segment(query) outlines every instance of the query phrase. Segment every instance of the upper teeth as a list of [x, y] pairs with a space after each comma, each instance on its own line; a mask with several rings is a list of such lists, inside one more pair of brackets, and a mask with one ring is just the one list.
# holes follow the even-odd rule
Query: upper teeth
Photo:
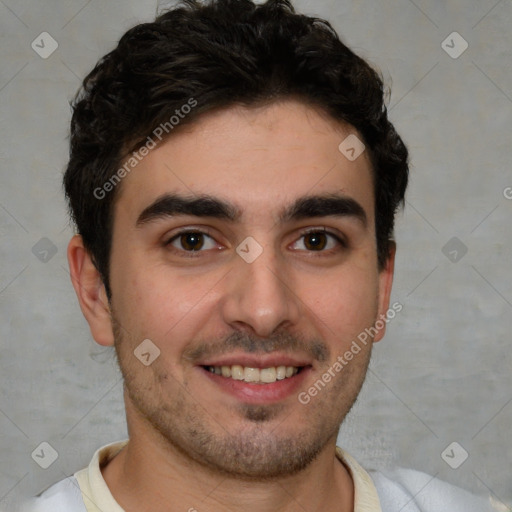
[[298, 373], [299, 367], [287, 366], [283, 366], [264, 368], [263, 369], [248, 367], [244, 367], [240, 365], [234, 365], [230, 366], [208, 366], [207, 369], [211, 372], [224, 377], [254, 383], [271, 383], [291, 377], [297, 373]]

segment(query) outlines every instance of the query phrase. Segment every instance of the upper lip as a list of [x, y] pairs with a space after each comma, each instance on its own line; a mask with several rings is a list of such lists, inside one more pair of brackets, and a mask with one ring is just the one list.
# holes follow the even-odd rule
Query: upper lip
[[274, 354], [265, 355], [243, 354], [236, 355], [232, 354], [223, 356], [213, 359], [208, 359], [200, 363], [199, 366], [228, 366], [239, 365], [244, 367], [257, 368], [261, 369], [266, 368], [282, 366], [304, 367], [313, 364], [310, 360], [304, 357], [294, 356], [287, 354]]

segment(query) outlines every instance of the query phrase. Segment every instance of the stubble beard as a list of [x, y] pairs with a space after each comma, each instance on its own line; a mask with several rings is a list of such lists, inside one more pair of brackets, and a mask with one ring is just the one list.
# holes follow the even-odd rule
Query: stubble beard
[[[200, 397], [193, 397], [187, 389], [186, 383], [179, 383], [154, 361], [150, 367], [143, 366], [133, 354], [135, 343], [122, 333], [118, 323], [113, 319], [117, 361], [123, 377], [127, 398], [130, 402], [127, 406], [127, 420], [130, 427], [128, 410], [134, 414], [154, 432], [169, 452], [208, 471], [241, 480], [263, 481], [296, 474], [307, 468], [336, 436], [343, 420], [355, 402], [364, 381], [371, 354], [371, 344], [366, 353], [362, 352], [307, 404], [302, 406], [297, 399], [297, 406], [301, 415], [301, 421], [291, 418], [282, 404], [261, 405], [241, 404], [228, 415], [235, 422], [214, 415], [207, 410], [208, 404], [202, 402]], [[330, 362], [325, 362], [326, 370]]]

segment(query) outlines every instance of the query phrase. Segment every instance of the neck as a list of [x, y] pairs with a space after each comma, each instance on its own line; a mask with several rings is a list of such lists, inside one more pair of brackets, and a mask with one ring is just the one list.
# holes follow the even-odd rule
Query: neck
[[245, 512], [261, 512], [271, 510], [278, 512], [302, 512], [306, 510], [337, 510], [341, 512], [352, 512], [354, 504], [354, 487], [349, 471], [335, 456], [335, 438], [331, 440], [314, 461], [303, 472], [269, 481], [248, 481], [217, 473], [189, 459], [156, 434], [131, 434], [129, 443], [102, 469], [103, 476], [114, 498], [126, 512], [136, 512], [149, 509], [153, 512], [167, 512], [174, 510], [205, 512], [223, 512], [239, 510], [242, 503]]

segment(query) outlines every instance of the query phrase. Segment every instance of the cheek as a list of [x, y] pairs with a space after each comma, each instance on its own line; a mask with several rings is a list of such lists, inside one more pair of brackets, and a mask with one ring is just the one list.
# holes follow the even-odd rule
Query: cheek
[[167, 342], [177, 337], [182, 338], [186, 332], [189, 338], [203, 323], [203, 318], [212, 308], [219, 279], [212, 276], [197, 276], [183, 275], [175, 271], [171, 272], [163, 265], [148, 266], [146, 262], [146, 265], [126, 267], [124, 276], [114, 292], [119, 300], [116, 300], [116, 311], [120, 321], [126, 323], [126, 328], [137, 335]]
[[369, 269], [361, 270], [352, 267], [350, 270], [339, 272], [336, 276], [330, 275], [324, 279], [313, 282], [305, 283], [300, 295], [308, 306], [312, 314], [316, 319], [317, 326], [327, 339], [341, 336], [344, 341], [356, 336], [375, 321], [378, 308], [378, 282], [375, 273], [375, 279]]

